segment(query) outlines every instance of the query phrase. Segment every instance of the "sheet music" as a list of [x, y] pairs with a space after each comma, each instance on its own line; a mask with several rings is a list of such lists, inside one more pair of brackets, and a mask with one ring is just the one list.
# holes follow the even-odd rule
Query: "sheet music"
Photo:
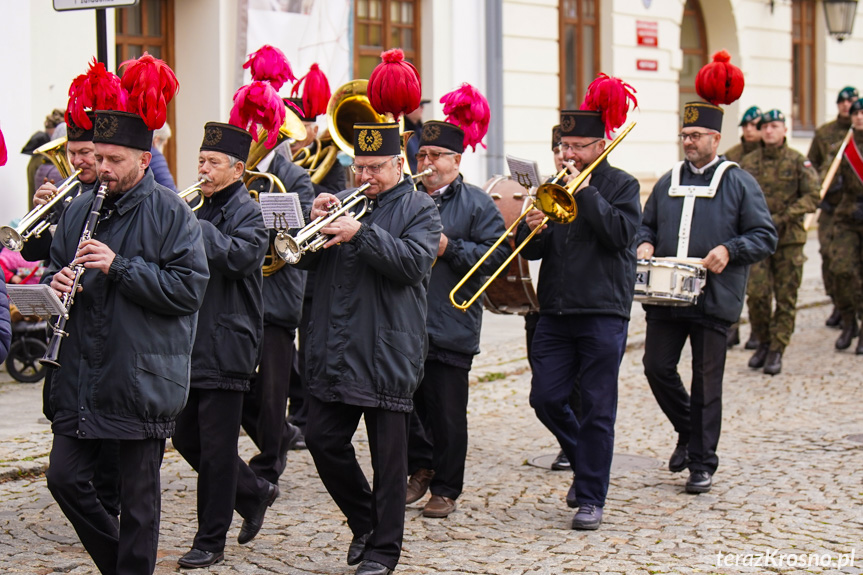
[[24, 316], [39, 316], [45, 318], [52, 316], [65, 315], [65, 307], [50, 286], [43, 284], [8, 284], [7, 291], [10, 299]]
[[268, 228], [279, 230], [301, 228], [305, 225], [299, 198], [297, 193], [262, 193], [258, 196], [265, 224]]
[[528, 189], [537, 188], [541, 183], [539, 168], [536, 161], [519, 158], [510, 155], [506, 155], [506, 160], [513, 180]]

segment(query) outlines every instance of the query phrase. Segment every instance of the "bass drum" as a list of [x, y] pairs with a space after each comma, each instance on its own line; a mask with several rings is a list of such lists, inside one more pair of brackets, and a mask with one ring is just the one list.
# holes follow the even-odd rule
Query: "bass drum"
[[[509, 268], [499, 275], [489, 286], [482, 297], [485, 308], [494, 313], [501, 314], [515, 314], [524, 315], [530, 312], [539, 312], [539, 306], [533, 277], [538, 277], [539, 262], [525, 260], [520, 255], [510, 262]], [[489, 194], [502, 214], [507, 228], [519, 217], [530, 201], [527, 190], [507, 176], [493, 176], [484, 186], [484, 191]], [[507, 241], [515, 249], [515, 234], [511, 233]]]

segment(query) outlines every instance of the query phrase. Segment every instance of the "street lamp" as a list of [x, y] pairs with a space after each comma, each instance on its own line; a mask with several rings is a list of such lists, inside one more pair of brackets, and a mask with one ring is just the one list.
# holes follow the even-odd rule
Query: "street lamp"
[[824, 12], [827, 26], [829, 34], [840, 42], [851, 35], [857, 8], [858, 0], [823, 0]]

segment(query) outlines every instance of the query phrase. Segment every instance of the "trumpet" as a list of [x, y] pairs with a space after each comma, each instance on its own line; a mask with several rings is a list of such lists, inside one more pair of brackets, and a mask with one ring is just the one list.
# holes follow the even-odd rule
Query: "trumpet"
[[191, 206], [192, 211], [196, 211], [202, 207], [204, 203], [204, 198], [201, 187], [203, 183], [211, 181], [207, 176], [200, 176], [199, 180], [191, 186], [179, 192], [178, 193], [179, 198], [185, 201], [196, 193], [200, 195], [200, 199], [198, 203], [192, 207]]
[[[448, 295], [452, 305], [464, 312], [472, 305], [502, 272], [508, 268], [511, 262], [549, 220], [560, 223], [570, 223], [576, 219], [578, 211], [574, 196], [579, 187], [591, 173], [626, 136], [635, 125], [633, 121], [616, 137], [594, 161], [563, 187], [558, 182], [569, 173], [569, 165], [556, 175], [551, 182], [540, 185], [536, 191], [536, 196], [531, 205], [526, 209], [521, 214], [456, 285]], [[541, 221], [515, 249], [512, 253], [475, 293], [472, 297], [461, 303], [457, 303], [456, 298], [457, 291], [472, 277], [503, 241], [514, 235], [518, 225], [532, 209], [538, 209], [546, 215]]]
[[35, 207], [23, 217], [17, 227], [5, 226], [0, 227], [0, 243], [9, 249], [15, 251], [21, 251], [26, 241], [32, 237], [38, 237], [51, 225], [50, 214], [53, 207], [62, 199], [69, 195], [76, 187], [80, 190], [82, 186], [77, 177], [82, 171], [78, 169], [60, 185], [52, 198], [45, 204]]
[[[84, 263], [78, 263], [73, 268], [74, 276], [71, 291], [63, 295], [62, 303], [65, 308], [64, 314], [60, 315], [52, 328], [53, 333], [44, 357], [39, 360], [42, 365], [50, 366], [56, 368], [60, 367], [58, 360], [60, 346], [64, 337], [69, 335], [65, 328], [74, 299], [85, 269]], [[108, 188], [107, 183], [102, 183], [99, 188], [92, 203], [90, 213], [76, 249], [76, 254], [84, 242], [92, 238], [98, 222], [102, 205]]]
[[[338, 206], [334, 206], [325, 216], [320, 216], [299, 231], [295, 236], [291, 236], [284, 231], [280, 231], [274, 241], [274, 246], [277, 253], [286, 263], [297, 264], [305, 253], [319, 251], [332, 237], [320, 231], [343, 215], [348, 215], [358, 219], [366, 213], [368, 206], [368, 199], [363, 193], [370, 187], [370, 183], [365, 183], [352, 192], [342, 200]], [[434, 172], [431, 167], [412, 177], [414, 181]], [[357, 206], [361, 206], [358, 212], [352, 212]]]

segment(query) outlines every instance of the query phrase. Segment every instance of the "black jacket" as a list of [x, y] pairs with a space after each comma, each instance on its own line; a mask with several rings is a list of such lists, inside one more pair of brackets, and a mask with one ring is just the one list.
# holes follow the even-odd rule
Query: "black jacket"
[[[299, 324], [302, 311], [307, 272], [292, 266], [286, 265], [263, 280], [264, 325], [277, 325], [294, 331]], [[308, 223], [311, 206], [315, 196], [313, 186], [306, 170], [294, 164], [280, 154], [276, 154], [267, 171], [273, 174], [281, 180], [287, 192], [298, 194], [306, 223]], [[275, 231], [270, 230], [271, 239], [275, 237]]]
[[[190, 360], [198, 316], [203, 301], [209, 275], [201, 228], [191, 210], [175, 193], [155, 183], [149, 170], [138, 184], [119, 198], [114, 209], [99, 222], [94, 238], [109, 246], [116, 254], [108, 275], [92, 269], [82, 275], [83, 291], [77, 294], [65, 329], [70, 335], [63, 341], [58, 359], [63, 367], [53, 372], [50, 400], [54, 432], [84, 438], [140, 439], [169, 437], [173, 433], [175, 420], [188, 397]], [[48, 284], [59, 269], [72, 261], [95, 194], [89, 191], [76, 198], [62, 216], [52, 242], [50, 267], [42, 280]]]
[[[668, 316], [706, 316], [730, 323], [738, 321], [743, 304], [748, 274], [748, 266], [767, 257], [775, 251], [778, 237], [760, 187], [754, 178], [743, 169], [731, 167], [724, 174], [714, 198], [695, 198], [688, 257], [702, 258], [718, 245], [723, 245], [729, 250], [730, 262], [719, 276], [709, 272], [704, 292], [697, 305], [670, 309], [644, 305], [649, 314]], [[672, 257], [676, 256], [683, 197], [668, 197], [671, 180], [670, 171], [659, 179], [647, 201], [637, 240], [638, 244], [645, 242], [654, 245], [654, 257]], [[681, 184], [705, 186], [710, 182], [718, 163], [699, 176], [691, 171], [689, 162], [685, 162], [681, 174]]]
[[[592, 173], [590, 185], [575, 195], [579, 215], [570, 225], [550, 222], [547, 229], [536, 235], [521, 253], [528, 260], [542, 259], [538, 287], [538, 295], [541, 315], [601, 314], [618, 316], [629, 320], [634, 291], [636, 259], [634, 238], [641, 218], [640, 191], [638, 182], [629, 174], [602, 161]], [[518, 228], [517, 245], [529, 234], [529, 227], [523, 222]]]
[[316, 268], [318, 286], [313, 299], [305, 353], [309, 392], [319, 400], [409, 413], [413, 409], [412, 397], [422, 378], [427, 345], [426, 324], [427, 301], [426, 296], [432, 265], [439, 244], [441, 225], [437, 209], [428, 194], [416, 191], [410, 179], [405, 179], [370, 202], [370, 211], [360, 219], [361, 227], [350, 242], [302, 257], [299, 266]]
[[258, 351], [263, 331], [262, 263], [269, 246], [268, 237], [259, 205], [253, 201], [242, 182], [238, 181], [208, 198], [197, 213], [203, 236], [210, 273], [210, 279], [199, 315], [197, 333], [192, 353], [191, 386], [200, 389], [222, 389], [246, 391], [257, 365]]
[[[506, 229], [503, 218], [490, 196], [478, 187], [463, 182], [463, 176], [459, 175], [439, 197], [433, 198], [438, 208], [444, 233], [448, 239], [447, 248], [434, 265], [428, 292], [428, 313], [427, 328], [429, 341], [432, 346], [465, 354], [474, 355], [479, 353], [479, 340], [482, 318], [482, 303], [478, 301], [464, 312], [454, 307], [448, 298], [451, 290], [479, 260], [496, 240], [502, 236]], [[497, 269], [511, 252], [509, 242], [504, 242], [488, 259], [457, 294], [460, 298], [459, 303], [469, 298], [484, 282], [487, 275]]]

